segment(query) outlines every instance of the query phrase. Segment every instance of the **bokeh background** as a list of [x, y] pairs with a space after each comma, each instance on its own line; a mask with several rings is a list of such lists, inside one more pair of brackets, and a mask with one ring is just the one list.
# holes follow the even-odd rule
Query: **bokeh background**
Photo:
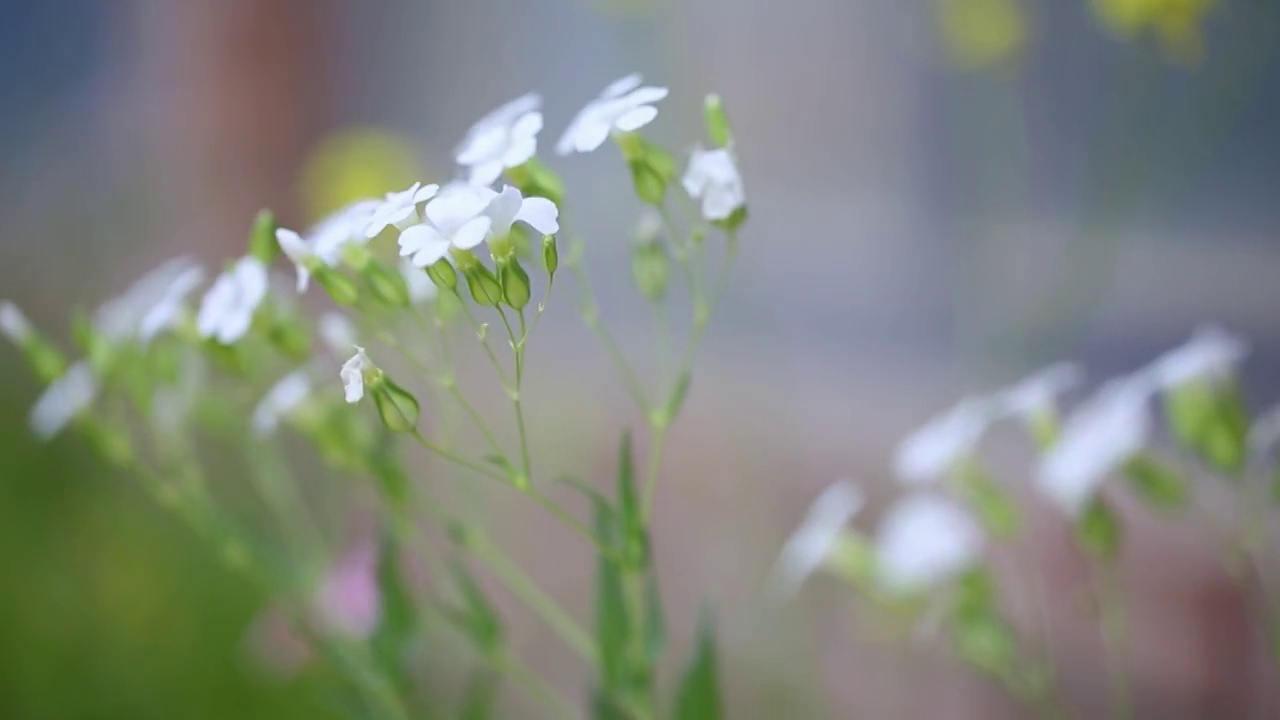
[[[1089, 0], [496, 0], [359, 3], [331, 0], [3, 1], [0, 14], [0, 295], [18, 302], [41, 326], [64, 336], [72, 308], [92, 308], [160, 260], [188, 252], [215, 266], [241, 251], [252, 214], [265, 205], [297, 227], [349, 196], [452, 175], [451, 149], [479, 114], [530, 89], [545, 95], [545, 149], [579, 106], [607, 82], [635, 69], [671, 90], [651, 135], [680, 151], [701, 135], [701, 97], [720, 92], [732, 119], [752, 209], [734, 282], [712, 326], [659, 492], [655, 539], [668, 612], [681, 650], [702, 601], [720, 609], [725, 678], [734, 717], [1018, 717], [1019, 709], [939, 653], [881, 625], [831, 582], [816, 581], [788, 608], [762, 602], [761, 586], [778, 547], [822, 486], [852, 476], [872, 492], [867, 528], [893, 493], [889, 461], [897, 438], [966, 392], [993, 388], [1057, 358], [1082, 361], [1094, 380], [1135, 367], [1206, 321], [1221, 322], [1255, 342], [1245, 373], [1257, 407], [1280, 399], [1280, 201], [1279, 5], [1269, 0], [1163, 3], [1194, 18], [1190, 30], [1114, 28]], [[73, 438], [38, 446], [26, 432], [27, 408], [38, 392], [16, 351], [0, 350], [0, 718], [325, 718], [317, 672], [285, 681], [262, 670], [245, 640], [266, 599], [227, 573], [192, 534], [125, 479], [102, 472]], [[1135, 633], [1136, 693], [1143, 717], [1280, 717], [1275, 678], [1240, 590], [1220, 572], [1194, 523], [1158, 521], [1135, 509], [1125, 566]], [[534, 442], [572, 471], [607, 475], [620, 426], [637, 422], [606, 361], [565, 302], [549, 313], [531, 364]], [[637, 356], [651, 345], [650, 315], [628, 284], [628, 237], [639, 213], [624, 167], [611, 150], [550, 162], [568, 181], [607, 320]], [[1106, 682], [1095, 625], [1079, 611], [1082, 568], [1068, 549], [1065, 526], [1045, 508], [1032, 521], [1034, 541], [997, 553], [1010, 575], [1045, 581], [1062, 679], [1086, 718], [1105, 713]], [[588, 618], [592, 562], [572, 537], [520, 503], [491, 498], [492, 527], [557, 598]], [[510, 602], [515, 646], [567, 692], [580, 692], [581, 670], [546, 630]], [[1016, 437], [997, 436], [988, 450], [1002, 475], [1025, 495], [1029, 454]], [[1014, 615], [1033, 622], [1026, 597], [1008, 597]], [[511, 691], [510, 716], [533, 712]]]

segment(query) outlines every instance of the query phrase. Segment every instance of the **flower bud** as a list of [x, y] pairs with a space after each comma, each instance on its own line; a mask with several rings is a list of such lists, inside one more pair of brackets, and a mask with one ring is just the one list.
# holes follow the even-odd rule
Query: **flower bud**
[[472, 296], [475, 302], [481, 305], [495, 307], [502, 299], [502, 288], [496, 276], [470, 251], [452, 248], [450, 252], [466, 280]]
[[279, 255], [281, 251], [275, 236], [277, 224], [274, 214], [268, 209], [261, 209], [255, 218], [251, 232], [249, 244], [249, 255], [268, 265]]
[[511, 183], [520, 190], [524, 197], [544, 197], [559, 205], [562, 201], [565, 191], [565, 187], [562, 179], [535, 156], [517, 167], [507, 169], [506, 174]]
[[1194, 452], [1211, 465], [1223, 471], [1233, 473], [1241, 468], [1246, 456], [1248, 417], [1236, 382], [1214, 383], [1196, 380], [1171, 388], [1165, 392], [1165, 406], [1171, 432], [1180, 444]]
[[425, 269], [428, 276], [437, 287], [447, 291], [451, 291], [455, 289], [457, 284], [457, 274], [450, 260], [442, 258]]
[[1075, 532], [1076, 542], [1086, 554], [1103, 561], [1113, 561], [1118, 557], [1122, 538], [1122, 527], [1118, 515], [1099, 495], [1089, 503], [1076, 521]]
[[1164, 510], [1181, 508], [1187, 504], [1187, 486], [1183, 479], [1171, 468], [1146, 454], [1137, 454], [1124, 465], [1124, 472], [1135, 492], [1154, 508]]
[[531, 296], [530, 281], [527, 274], [515, 257], [511, 257], [498, 264], [498, 274], [503, 300], [511, 307], [517, 310], [523, 309], [528, 303]]
[[352, 281], [337, 271], [322, 264], [318, 264], [311, 271], [312, 275], [326, 291], [334, 302], [340, 305], [352, 305], [357, 301], [359, 296], [358, 289]]
[[727, 116], [719, 96], [715, 94], [708, 94], [704, 102], [704, 115], [707, 134], [711, 144], [716, 147], [726, 147], [732, 143], [732, 136]]
[[386, 377], [385, 373], [381, 373], [371, 384], [371, 391], [381, 420], [387, 428], [395, 432], [407, 432], [416, 428], [420, 412], [419, 404], [412, 394]]
[[661, 242], [654, 240], [637, 242], [633, 248], [631, 265], [633, 281], [642, 295], [651, 302], [658, 302], [663, 298], [668, 285], [669, 261], [665, 247]]
[[394, 307], [407, 307], [410, 303], [410, 298], [408, 286], [403, 277], [398, 271], [393, 270], [371, 256], [360, 271], [374, 298], [387, 305]]

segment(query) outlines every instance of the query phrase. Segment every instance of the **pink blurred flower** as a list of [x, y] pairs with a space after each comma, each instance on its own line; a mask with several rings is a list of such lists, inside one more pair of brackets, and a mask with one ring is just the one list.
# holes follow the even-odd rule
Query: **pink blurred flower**
[[372, 634], [380, 619], [381, 601], [377, 578], [378, 553], [376, 543], [364, 542], [348, 552], [328, 574], [312, 600], [312, 618], [320, 632], [364, 638]]

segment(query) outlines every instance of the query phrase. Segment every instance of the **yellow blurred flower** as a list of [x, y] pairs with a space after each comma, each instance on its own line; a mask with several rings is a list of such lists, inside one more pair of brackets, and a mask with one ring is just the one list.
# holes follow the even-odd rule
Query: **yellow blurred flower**
[[1091, 0], [1092, 7], [1102, 22], [1113, 31], [1133, 38], [1149, 31], [1157, 35], [1168, 53], [1175, 58], [1189, 62], [1198, 61], [1204, 52], [1200, 29], [1204, 18], [1218, 0]]
[[1020, 0], [938, 0], [937, 17], [940, 32], [950, 59], [961, 68], [974, 69], [993, 66], [1019, 54], [1026, 42], [1027, 26], [1025, 11]]
[[392, 132], [372, 127], [355, 127], [333, 133], [320, 143], [304, 166], [300, 189], [302, 204], [310, 219], [317, 220], [361, 198], [380, 198], [389, 190], [401, 188], [417, 179], [421, 171], [416, 148], [406, 139]]

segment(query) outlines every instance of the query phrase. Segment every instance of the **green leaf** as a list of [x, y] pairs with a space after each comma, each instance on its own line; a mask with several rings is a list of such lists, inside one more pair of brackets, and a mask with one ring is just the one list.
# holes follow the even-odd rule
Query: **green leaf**
[[642, 568], [647, 561], [648, 552], [644, 521], [635, 485], [635, 468], [630, 431], [623, 433], [620, 444], [618, 462], [618, 508], [620, 539], [623, 544], [623, 556], [630, 568]]
[[665, 423], [669, 424], [674, 421], [681, 411], [689, 390], [691, 382], [691, 373], [686, 370], [679, 377], [669, 402], [666, 409]]
[[500, 618], [465, 564], [458, 561], [453, 561], [451, 567], [457, 588], [462, 595], [463, 607], [445, 611], [458, 628], [467, 634], [475, 644], [478, 651], [489, 657], [494, 657], [501, 649], [503, 638], [503, 628]]
[[595, 720], [634, 720], [633, 716], [620, 705], [609, 692], [597, 687], [592, 689], [590, 700], [590, 719]]
[[676, 700], [673, 716], [676, 720], [715, 720], [723, 716], [719, 684], [713, 620], [707, 611], [700, 616], [695, 652], [682, 677]]
[[645, 636], [646, 660], [650, 668], [656, 667], [666, 649], [667, 643], [667, 634], [664, 614], [656, 570], [651, 561], [646, 586], [646, 601]]
[[1007, 491], [996, 483], [991, 477], [975, 464], [969, 464], [960, 469], [957, 483], [960, 494], [977, 515], [985, 528], [995, 537], [1005, 539], [1013, 537], [1018, 531], [1021, 525], [1021, 519], [1017, 504]]
[[405, 663], [407, 651], [412, 641], [416, 628], [416, 618], [413, 599], [400, 569], [400, 548], [393, 536], [386, 532], [380, 542], [377, 571], [381, 612], [379, 623], [370, 641], [376, 661], [401, 689], [408, 689], [412, 680]]
[[501, 683], [501, 674], [488, 665], [480, 665], [471, 670], [457, 716], [461, 720], [487, 720], [494, 717]]
[[1119, 518], [1101, 497], [1095, 497], [1077, 519], [1075, 530], [1076, 541], [1083, 550], [1090, 555], [1101, 560], [1108, 561], [1114, 560], [1118, 556], [1122, 539], [1122, 529]]
[[1187, 499], [1187, 485], [1180, 475], [1170, 467], [1147, 454], [1139, 454], [1128, 461], [1124, 467], [1125, 474], [1135, 492], [1141, 496], [1143, 500], [1156, 509], [1167, 510], [1185, 507]]
[[[626, 597], [620, 568], [606, 555], [602, 554], [597, 558], [596, 608], [596, 632], [600, 657], [603, 688], [608, 691], [615, 692], [625, 689], [629, 672], [628, 646], [631, 633], [631, 625], [626, 605]], [[596, 534], [607, 545], [613, 545], [620, 536], [619, 530], [612, 511], [605, 505], [597, 503], [595, 509]]]

